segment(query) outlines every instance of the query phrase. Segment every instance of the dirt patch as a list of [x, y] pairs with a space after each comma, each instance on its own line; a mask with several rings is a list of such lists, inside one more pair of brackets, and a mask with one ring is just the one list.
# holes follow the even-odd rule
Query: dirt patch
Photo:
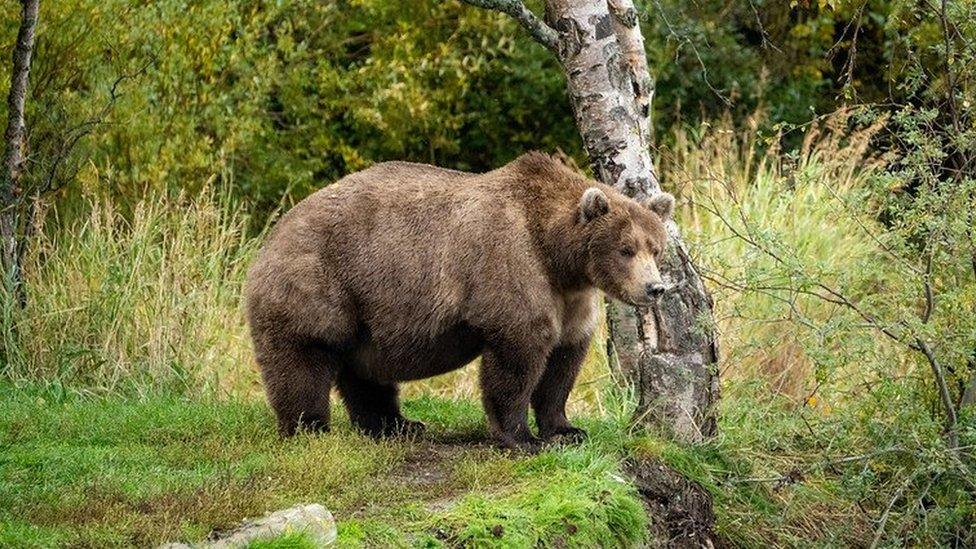
[[490, 454], [495, 448], [485, 433], [464, 431], [432, 434], [428, 431], [412, 440], [410, 449], [401, 467], [393, 476], [403, 484], [424, 490], [447, 484], [451, 481], [451, 468], [463, 456], [479, 455], [479, 453]]
[[714, 531], [715, 516], [713, 511], [711, 495], [703, 488], [661, 462], [653, 459], [644, 459], [630, 462], [625, 466], [647, 507], [651, 519], [652, 539], [651, 546], [677, 548], [723, 548], [728, 546]]
[[[651, 524], [649, 547], [692, 548], [724, 548], [730, 545], [714, 532], [715, 519], [712, 497], [703, 487], [656, 459], [646, 458], [627, 462], [623, 468], [637, 489], [645, 505]], [[452, 478], [453, 466], [463, 456], [468, 458], [482, 454], [487, 458], [497, 451], [484, 436], [466, 433], [432, 440], [414, 440], [404, 463], [390, 476], [412, 493], [419, 496], [430, 511], [437, 512], [451, 509], [465, 493], [465, 487]], [[440, 539], [446, 539], [447, 534], [438, 530], [430, 532]]]
[[408, 454], [401, 468], [396, 475], [400, 482], [416, 488], [428, 488], [446, 482], [450, 479], [448, 464], [453, 456], [464, 450], [455, 445], [419, 442], [416, 448]]
[[465, 492], [464, 487], [456, 485], [452, 475], [453, 467], [462, 457], [490, 453], [494, 447], [483, 437], [459, 437], [446, 440], [440, 438], [436, 440], [416, 441], [401, 466], [391, 477], [411, 493], [426, 501], [425, 506], [432, 511], [443, 511], [451, 508]]

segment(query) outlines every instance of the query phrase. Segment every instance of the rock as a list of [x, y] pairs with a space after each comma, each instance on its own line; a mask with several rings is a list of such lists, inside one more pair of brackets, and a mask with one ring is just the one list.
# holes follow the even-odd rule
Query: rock
[[212, 549], [236, 549], [246, 547], [251, 541], [272, 539], [288, 533], [302, 532], [312, 543], [321, 548], [333, 543], [337, 537], [337, 530], [334, 518], [330, 511], [318, 503], [296, 506], [274, 512], [262, 518], [245, 522], [219, 539], [193, 546], [180, 543], [170, 543], [161, 546], [157, 549], [187, 549], [194, 547]]

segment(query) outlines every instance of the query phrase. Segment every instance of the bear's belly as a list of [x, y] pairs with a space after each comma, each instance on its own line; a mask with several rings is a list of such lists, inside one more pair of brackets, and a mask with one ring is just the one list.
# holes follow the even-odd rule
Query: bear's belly
[[357, 374], [364, 378], [383, 383], [389, 383], [424, 379], [452, 371], [462, 367], [469, 363], [483, 352], [484, 340], [481, 332], [462, 323], [448, 329], [433, 338], [405, 337], [385, 337], [381, 334], [370, 335], [351, 352], [351, 359]]

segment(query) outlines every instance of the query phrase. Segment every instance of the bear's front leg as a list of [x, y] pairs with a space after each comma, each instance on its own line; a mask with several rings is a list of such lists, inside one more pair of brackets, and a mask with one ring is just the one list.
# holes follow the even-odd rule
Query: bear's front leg
[[573, 426], [568, 420], [565, 409], [568, 398], [589, 348], [589, 338], [576, 343], [556, 347], [549, 356], [545, 370], [532, 395], [532, 406], [535, 412], [540, 437], [547, 440], [556, 437], [566, 437], [574, 441], [581, 441], [586, 435], [585, 431]]
[[532, 434], [528, 425], [528, 411], [532, 394], [545, 367], [548, 351], [541, 345], [527, 345], [523, 343], [506, 343], [491, 345], [482, 356], [481, 381], [482, 396], [492, 435], [501, 445], [513, 449], [535, 451], [541, 447], [541, 441]]

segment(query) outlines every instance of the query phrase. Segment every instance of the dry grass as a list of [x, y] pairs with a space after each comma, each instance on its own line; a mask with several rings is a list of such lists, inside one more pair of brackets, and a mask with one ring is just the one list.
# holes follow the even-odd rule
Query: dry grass
[[249, 391], [256, 383], [240, 307], [241, 287], [248, 260], [259, 242], [247, 235], [248, 217], [227, 198], [210, 188], [195, 197], [152, 195], [136, 204], [130, 216], [121, 214], [111, 199], [95, 195], [86, 198], [87, 215], [58, 232], [44, 231], [36, 238], [25, 268], [29, 306], [26, 310], [5, 306], [3, 351], [9, 359], [2, 372], [11, 379], [29, 379], [96, 392], [150, 393], [162, 388], [190, 394]]
[[[30, 306], [25, 310], [6, 306], [3, 345], [11, 359], [2, 369], [3, 376], [15, 380], [33, 380], [95, 393], [114, 392], [143, 395], [164, 389], [184, 394], [260, 395], [261, 388], [242, 311], [242, 286], [248, 264], [263, 238], [248, 235], [250, 220], [241, 208], [234, 206], [225, 195], [208, 186], [195, 197], [152, 195], [137, 203], [130, 214], [122, 214], [110, 197], [94, 194], [85, 197], [85, 217], [57, 231], [40, 231], [25, 268]], [[603, 411], [602, 389], [608, 378], [601, 338], [597, 338], [570, 404], [572, 413]], [[456, 372], [406, 386], [406, 396], [429, 394], [454, 399], [478, 399], [477, 368], [473, 365]]]

